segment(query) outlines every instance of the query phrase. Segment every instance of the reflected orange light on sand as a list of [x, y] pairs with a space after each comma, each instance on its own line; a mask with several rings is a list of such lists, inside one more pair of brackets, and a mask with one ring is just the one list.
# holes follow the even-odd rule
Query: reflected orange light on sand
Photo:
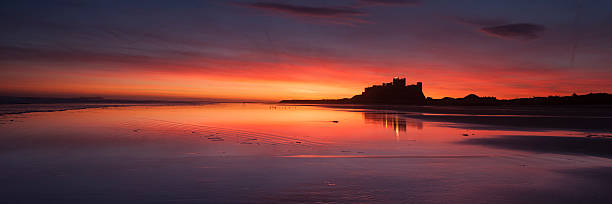
[[[483, 147], [465, 146], [456, 143], [467, 139], [495, 137], [502, 135], [524, 135], [525, 131], [515, 130], [489, 130], [485, 129], [473, 130], [451, 127], [446, 123], [424, 121], [405, 117], [394, 113], [378, 112], [373, 115], [362, 112], [307, 106], [279, 106], [260, 104], [227, 103], [195, 106], [139, 106], [85, 109], [47, 113], [29, 113], [24, 123], [16, 123], [14, 129], [6, 129], [8, 135], [15, 131], [21, 131], [27, 127], [36, 127], [33, 131], [40, 133], [54, 132], [53, 143], [45, 138], [37, 138], [46, 141], [35, 145], [68, 148], [81, 148], [87, 145], [104, 145], [121, 147], [133, 145], [139, 148], [147, 148], [146, 144], [157, 145], [175, 154], [208, 154], [217, 155], [221, 152], [234, 155], [259, 154], [300, 158], [449, 158], [482, 157], [484, 152], [491, 151]], [[535, 131], [528, 134], [544, 136], [577, 134], [570, 131]], [[145, 151], [160, 152], [157, 147]]]
[[[306, 106], [280, 106], [261, 104], [228, 103], [197, 106], [141, 106], [78, 110], [54, 113], [52, 117], [34, 117], [28, 122], [42, 130], [74, 126], [87, 128], [93, 124], [104, 127], [129, 128], [128, 133], [133, 130], [144, 131], [172, 131], [167, 137], [182, 136], [188, 136], [193, 134], [202, 135], [207, 138], [216, 131], [233, 133], [227, 137], [234, 137], [243, 135], [241, 139], [252, 138], [259, 134], [270, 142], [278, 142], [291, 143], [295, 141], [285, 139], [289, 137], [318, 144], [349, 145], [353, 144], [368, 145], [375, 145], [398, 143], [449, 142], [462, 140], [466, 130], [444, 127], [445, 123], [431, 122], [408, 118], [392, 113], [374, 113], [347, 111], [340, 111], [326, 108]], [[513, 131], [497, 130], [479, 130], [466, 133], [476, 133], [480, 137], [488, 135], [512, 135]], [[535, 132], [534, 135], [550, 135], [552, 132]], [[44, 113], [32, 113], [36, 115], [48, 115]], [[195, 136], [189, 140], [202, 139]]]

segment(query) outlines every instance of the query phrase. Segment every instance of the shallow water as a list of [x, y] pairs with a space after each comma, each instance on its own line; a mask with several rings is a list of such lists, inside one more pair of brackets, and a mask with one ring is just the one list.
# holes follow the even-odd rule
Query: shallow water
[[406, 113], [394, 111], [342, 109], [307, 106], [280, 106], [273, 104], [244, 104], [230, 103], [192, 106], [147, 106], [95, 108], [54, 112], [43, 112], [1, 116], [0, 121], [0, 188], [0, 197], [7, 203], [34, 202], [123, 203], [274, 203], [303, 202], [344, 203], [351, 202], [396, 203], [549, 203], [612, 202], [612, 167], [609, 134], [566, 130], [504, 128], [484, 125], [477, 126], [450, 122], [436, 122], [408, 117]]

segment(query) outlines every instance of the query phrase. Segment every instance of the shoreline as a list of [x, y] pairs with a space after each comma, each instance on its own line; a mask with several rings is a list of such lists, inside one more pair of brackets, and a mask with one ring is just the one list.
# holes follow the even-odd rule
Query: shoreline
[[[455, 127], [469, 129], [504, 129], [508, 130], [519, 129], [526, 129], [546, 131], [551, 130], [564, 130], [600, 133], [612, 133], [612, 127], [608, 124], [612, 124], [612, 105], [575, 105], [553, 106], [428, 106], [406, 105], [370, 105], [348, 104], [297, 104], [275, 103], [261, 103], [265, 104], [287, 106], [314, 106], [338, 109], [349, 111], [387, 114], [391, 113], [407, 119], [415, 119], [434, 122], [450, 122], [457, 123]], [[206, 103], [184, 103], [180, 104], [174, 103], [130, 104], [105, 104], [95, 103], [77, 104], [73, 103], [67, 104], [0, 104], [0, 116], [16, 115], [39, 112], [53, 112], [94, 108], [141, 106], [168, 106], [201, 105], [214, 104], [211, 102]]]
[[54, 112], [95, 108], [123, 107], [136, 106], [172, 106], [195, 105], [200, 105], [213, 104], [213, 102], [207, 102], [205, 103], [130, 103], [127, 104], [123, 103], [114, 104], [112, 103], [64, 103], [42, 104], [0, 104], [0, 116], [15, 115], [25, 114], [29, 113], [46, 112]]
[[407, 118], [436, 122], [451, 122], [461, 124], [460, 127], [468, 129], [523, 129], [546, 130], [561, 130], [612, 133], [612, 106], [608, 105], [586, 105], [542, 106], [425, 106], [403, 105], [386, 105], [330, 104], [289, 104], [293, 106], [316, 106], [330, 108], [346, 109], [361, 112], [392, 111], [402, 117]]

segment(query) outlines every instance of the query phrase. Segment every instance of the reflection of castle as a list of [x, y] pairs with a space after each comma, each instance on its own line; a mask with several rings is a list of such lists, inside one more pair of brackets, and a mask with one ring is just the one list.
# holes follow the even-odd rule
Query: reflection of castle
[[406, 132], [406, 127], [408, 126], [413, 127], [419, 130], [423, 128], [423, 124], [421, 120], [415, 119], [407, 119], [399, 116], [399, 114], [387, 113], [372, 113], [364, 112], [363, 115], [366, 123], [379, 124], [388, 128], [393, 128], [397, 132]]
[[381, 85], [376, 85], [366, 88], [362, 94], [352, 97], [351, 101], [355, 103], [372, 103], [395, 104], [425, 104], [425, 97], [422, 91], [422, 83], [418, 81], [416, 85], [406, 85], [406, 78], [399, 78], [395, 77], [391, 83], [384, 83]]

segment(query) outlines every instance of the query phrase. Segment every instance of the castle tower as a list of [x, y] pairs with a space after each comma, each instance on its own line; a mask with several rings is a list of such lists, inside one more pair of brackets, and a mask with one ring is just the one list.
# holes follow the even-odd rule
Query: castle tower
[[417, 82], [416, 84], [418, 91], [422, 92], [422, 82]]
[[403, 87], [406, 86], [406, 78], [404, 78], [394, 77], [393, 80], [392, 84], [395, 86]]

